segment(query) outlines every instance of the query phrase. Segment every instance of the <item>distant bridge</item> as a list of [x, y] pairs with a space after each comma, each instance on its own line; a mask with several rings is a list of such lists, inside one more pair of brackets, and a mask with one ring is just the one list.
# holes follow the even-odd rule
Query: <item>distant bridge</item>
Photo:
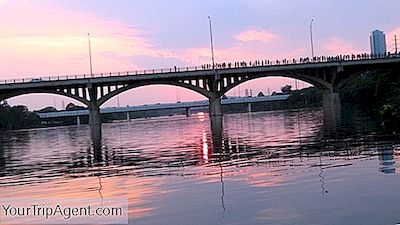
[[[142, 105], [138, 106], [116, 107], [111, 107], [99, 109], [101, 114], [116, 113], [126, 113], [138, 111], [154, 110], [171, 109], [178, 109], [182, 108], [185, 109], [190, 113], [190, 108], [203, 107], [209, 107], [209, 102], [205, 100], [203, 101], [182, 102], [176, 103], [160, 104]], [[229, 98], [220, 100], [222, 105], [236, 104], [245, 103], [251, 103], [273, 101], [280, 101], [287, 100], [290, 95], [276, 95], [272, 96], [248, 97]], [[89, 115], [89, 110], [76, 110], [72, 111], [63, 111], [55, 112], [37, 113], [40, 118], [44, 119], [66, 117], [76, 117]], [[78, 118], [77, 121], [81, 121]], [[126, 117], [129, 119], [129, 116]]]
[[252, 64], [240, 63], [218, 65], [212, 69], [208, 66], [139, 71], [129, 72], [107, 73], [91, 75], [77, 75], [61, 77], [45, 77], [39, 78], [3, 81], [0, 85], [0, 101], [9, 98], [21, 95], [35, 93], [49, 93], [63, 95], [79, 101], [89, 107], [89, 122], [92, 126], [101, 124], [100, 113], [100, 106], [113, 97], [124, 92], [137, 87], [162, 84], [182, 87], [196, 92], [209, 99], [209, 109], [211, 117], [222, 117], [221, 97], [231, 89], [247, 81], [264, 77], [279, 76], [297, 79], [310, 83], [320, 89], [322, 93], [324, 107], [329, 108], [340, 104], [338, 89], [350, 77], [367, 71], [399, 69], [400, 54], [388, 55], [378, 57], [363, 54], [358, 56], [319, 57], [309, 60], [287, 60], [272, 62], [262, 60]]

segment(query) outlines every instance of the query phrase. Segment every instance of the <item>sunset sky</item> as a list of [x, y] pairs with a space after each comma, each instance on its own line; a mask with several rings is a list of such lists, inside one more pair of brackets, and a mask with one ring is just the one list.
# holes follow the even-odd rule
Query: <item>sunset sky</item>
[[[396, 0], [332, 0], [328, 1], [314, 0], [216, 0], [212, 1], [194, 0], [134, 0], [130, 1], [88, 0], [83, 1], [61, 0], [56, 1], [16, 0], [0, 0], [0, 80], [58, 75], [89, 73], [87, 32], [91, 34], [93, 69], [94, 73], [142, 69], [165, 68], [176, 66], [194, 66], [210, 62], [208, 15], [212, 17], [216, 62], [222, 62], [243, 60], [292, 58], [310, 56], [310, 44], [309, 27], [311, 19], [314, 18], [313, 28], [315, 51], [316, 55], [331, 55], [351, 53], [369, 52], [369, 33], [375, 29], [383, 30], [386, 34], [388, 51], [394, 51], [394, 34], [400, 35], [399, 11], [400, 1]], [[163, 102], [175, 102], [178, 95], [182, 101], [204, 99], [198, 94], [183, 89], [166, 86], [150, 86], [129, 91], [120, 96], [120, 105], [132, 105]], [[48, 105], [60, 108], [73, 100], [51, 95], [28, 95], [8, 100], [12, 104], [26, 104], [32, 109], [37, 109]], [[275, 91], [285, 84], [293, 84], [292, 80], [281, 78], [269, 78], [246, 83], [240, 86], [242, 96], [246, 88], [253, 89], [253, 93]], [[114, 97], [105, 106], [114, 106], [118, 103]], [[238, 95], [239, 90], [235, 89], [230, 95]], [[39, 102], [37, 96], [41, 96]]]

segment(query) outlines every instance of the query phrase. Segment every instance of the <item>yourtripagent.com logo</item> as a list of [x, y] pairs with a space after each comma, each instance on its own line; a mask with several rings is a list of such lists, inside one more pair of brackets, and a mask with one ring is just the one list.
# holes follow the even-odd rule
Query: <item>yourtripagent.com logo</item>
[[128, 224], [128, 203], [126, 199], [116, 199], [112, 198], [113, 199], [29, 199], [1, 199], [0, 206], [0, 223], [3, 224]]

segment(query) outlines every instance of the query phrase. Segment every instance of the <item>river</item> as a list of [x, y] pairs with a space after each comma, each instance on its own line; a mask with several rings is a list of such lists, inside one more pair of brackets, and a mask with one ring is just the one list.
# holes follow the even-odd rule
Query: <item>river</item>
[[223, 115], [223, 133], [219, 135], [211, 133], [210, 120], [207, 114], [199, 113], [190, 117], [178, 116], [141, 119], [129, 121], [102, 124], [102, 140], [99, 148], [94, 148], [90, 136], [90, 128], [86, 125], [0, 132], [0, 198], [39, 198], [47, 196], [62, 198], [100, 198], [124, 197], [129, 201], [129, 224], [325, 224], [395, 224], [400, 222], [400, 192], [399, 161], [400, 140], [397, 136], [385, 134], [376, 125], [375, 121], [361, 112], [344, 113], [339, 123], [332, 126], [324, 122], [324, 113], [318, 109], [289, 110]]

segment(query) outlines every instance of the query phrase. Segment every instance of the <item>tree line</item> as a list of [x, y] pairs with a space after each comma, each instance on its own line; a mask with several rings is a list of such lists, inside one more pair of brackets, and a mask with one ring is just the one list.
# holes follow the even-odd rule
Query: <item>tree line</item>
[[0, 105], [0, 130], [5, 130], [22, 129], [40, 127], [41, 125], [41, 121], [39, 117], [36, 113], [30, 112], [26, 106], [20, 105], [15, 106], [11, 106], [6, 102], [8, 101], [3, 101]]

